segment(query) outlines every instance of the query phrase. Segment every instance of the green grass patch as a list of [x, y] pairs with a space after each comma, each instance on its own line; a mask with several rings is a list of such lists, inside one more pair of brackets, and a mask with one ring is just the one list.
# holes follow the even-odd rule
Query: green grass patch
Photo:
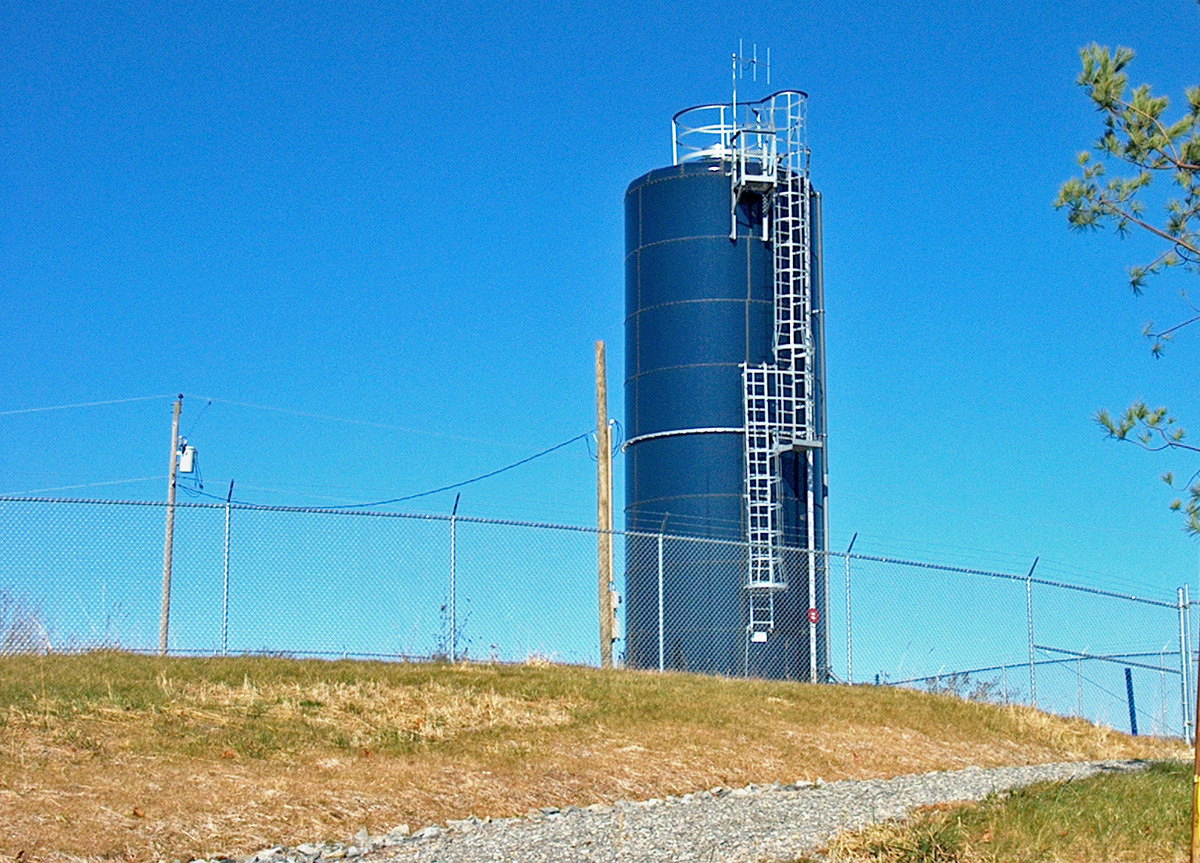
[[981, 863], [1000, 860], [1012, 863], [1110, 863], [1140, 861], [1147, 863], [1173, 863], [1187, 858], [1193, 765], [1182, 762], [1154, 762], [1143, 772], [1102, 774], [1086, 780], [1033, 786], [990, 798], [979, 804], [928, 812], [906, 823], [880, 825], [840, 837], [822, 859], [831, 863], [875, 861], [882, 863]]

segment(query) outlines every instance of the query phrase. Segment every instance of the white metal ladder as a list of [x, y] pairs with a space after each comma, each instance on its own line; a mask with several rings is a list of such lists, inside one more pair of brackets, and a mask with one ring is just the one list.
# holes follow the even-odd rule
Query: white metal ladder
[[[745, 440], [748, 564], [747, 588], [754, 590], [771, 590], [776, 582], [776, 557], [774, 550], [780, 504], [778, 492], [779, 473], [773, 453], [772, 424], [773, 370], [767, 365], [745, 367], [743, 371]], [[765, 623], [773, 629], [773, 615]]]
[[[772, 105], [768, 125], [757, 123], [738, 139], [747, 146], [753, 143], [763, 158], [769, 157], [774, 164], [756, 163], [757, 170], [750, 175], [742, 147], [736, 147], [732, 168], [732, 190], [735, 234], [737, 205], [745, 190], [763, 195], [763, 211], [770, 214], [774, 278], [773, 363], [743, 366], [745, 441], [745, 492], [747, 521], [748, 567], [746, 586], [748, 598], [747, 646], [775, 628], [775, 593], [788, 587], [781, 556], [783, 543], [780, 494], [782, 452], [804, 451], [811, 483], [814, 447], [820, 446], [815, 428], [811, 283], [811, 233], [807, 163], [799, 105], [788, 97], [781, 109]], [[813, 546], [813, 496], [807, 494], [808, 545]], [[784, 123], [776, 123], [777, 112], [783, 111]], [[763, 143], [769, 130], [770, 144]]]

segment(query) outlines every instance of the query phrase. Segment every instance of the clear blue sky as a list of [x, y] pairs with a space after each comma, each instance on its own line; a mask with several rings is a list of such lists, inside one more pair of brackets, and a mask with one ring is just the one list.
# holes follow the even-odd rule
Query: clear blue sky
[[[622, 415], [623, 190], [634, 177], [670, 162], [670, 115], [688, 105], [729, 99], [730, 55], [740, 39], [773, 49], [772, 86], [807, 90], [814, 177], [825, 196], [832, 547], [861, 534], [856, 550], [1022, 571], [1039, 554], [1045, 574], [1111, 586], [1138, 584], [1168, 591], [1197, 575], [1198, 544], [1182, 534], [1159, 472], [1189, 473], [1196, 462], [1105, 442], [1090, 415], [1144, 397], [1198, 423], [1195, 331], [1155, 362], [1140, 332], [1143, 321], [1179, 318], [1181, 278], [1160, 280], [1139, 300], [1125, 286], [1124, 267], [1150, 254], [1146, 243], [1070, 234], [1050, 201], [1100, 127], [1075, 79], [1079, 48], [1093, 40], [1137, 49], [1132, 75], [1175, 97], [1199, 79], [1200, 6], [1190, 0], [1149, 2], [809, 3], [678, 5], [468, 3], [188, 4], [24, 3], [0, 9], [0, 411], [186, 392], [183, 426], [199, 449], [207, 491], [268, 503], [335, 504], [407, 495], [483, 473], [576, 435], [593, 426], [592, 342], [608, 342], [612, 414]], [[91, 485], [166, 474], [171, 402], [164, 400], [0, 417], [0, 492], [162, 499], [166, 480]], [[579, 443], [464, 492], [462, 513], [586, 524], [594, 522], [594, 464]], [[452, 493], [412, 503], [412, 510], [448, 511]], [[331, 415], [378, 425], [337, 423], [301, 414]]]

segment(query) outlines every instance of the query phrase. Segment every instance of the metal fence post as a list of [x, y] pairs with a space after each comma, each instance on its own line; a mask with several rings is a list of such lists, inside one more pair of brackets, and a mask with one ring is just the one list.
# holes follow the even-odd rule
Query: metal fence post
[[846, 570], [845, 583], [846, 623], [847, 653], [847, 683], [853, 685], [852, 658], [852, 627], [851, 604], [851, 553], [857, 537], [857, 532], [855, 532], [848, 546], [845, 559]]
[[[809, 533], [807, 559], [808, 563], [808, 591], [809, 611], [808, 615], [809, 627], [809, 683], [818, 683], [816, 617], [814, 613], [819, 609], [816, 596], [816, 574], [815, 570], [816, 558], [814, 546], [812, 519], [807, 519], [809, 523]], [[812, 505], [810, 501], [808, 511], [812, 512]], [[811, 454], [809, 464], [811, 465]]]
[[1031, 697], [1031, 704], [1036, 710], [1037, 704], [1034, 635], [1032, 591], [1032, 576], [1039, 559], [1036, 557], [1027, 575], [1026, 583], [1027, 591], [1027, 614], [1029, 657], [1029, 670]]
[[230, 548], [230, 505], [235, 481], [231, 480], [224, 513], [225, 517], [224, 528], [224, 554], [223, 577], [222, 624], [222, 656], [227, 655], [228, 643], [229, 578]]
[[660, 673], [665, 670], [665, 644], [664, 621], [664, 536], [661, 532], [657, 538], [657, 567], [658, 585], [658, 664]]
[[1136, 705], [1132, 679], [1132, 673], [1131, 668], [1125, 667], [1125, 679], [1127, 700], [1131, 733], [1131, 736], [1138, 737], [1138, 731], [1136, 715]]
[[1179, 642], [1181, 685], [1180, 701], [1182, 721], [1181, 727], [1185, 739], [1191, 740], [1190, 679], [1190, 647], [1188, 643], [1188, 628], [1189, 604], [1187, 600], [1187, 587], [1178, 588], [1177, 595], [1179, 611]]
[[1190, 586], [1185, 583], [1184, 588], [1184, 620], [1185, 644], [1187, 652], [1187, 660], [1185, 666], [1188, 683], [1187, 697], [1188, 717], [1188, 725], [1191, 730], [1189, 740], [1195, 740], [1196, 734], [1195, 712], [1196, 706], [1193, 695], [1196, 691], [1196, 674], [1195, 655], [1191, 646], [1191, 613]]
[[1077, 698], [1076, 717], [1083, 718], [1083, 689], [1082, 666], [1082, 658], [1076, 659], [1077, 683]]
[[1159, 663], [1160, 668], [1163, 669], [1160, 673], [1160, 697], [1159, 716], [1157, 722], [1158, 729], [1155, 733], [1159, 736], [1164, 736], [1167, 728], [1166, 674], [1166, 662], [1165, 657], [1169, 644], [1164, 646], [1160, 652]]
[[456, 661], [456, 525], [456, 514], [460, 497], [457, 493], [450, 519], [450, 573], [449, 596], [449, 658], [452, 663]]

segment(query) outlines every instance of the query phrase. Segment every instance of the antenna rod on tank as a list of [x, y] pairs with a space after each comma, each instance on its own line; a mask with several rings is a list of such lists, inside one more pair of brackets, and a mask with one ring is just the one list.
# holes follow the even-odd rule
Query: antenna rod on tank
[[757, 55], [757, 43], [752, 44], [752, 55], [748, 57], [744, 54], [744, 41], [740, 38], [738, 51], [733, 55], [732, 71], [733, 85], [733, 97], [732, 104], [735, 121], [737, 114], [737, 85], [738, 79], [743, 76], [745, 67], [750, 67], [753, 82], [757, 82], [757, 69], [760, 65], [764, 66], [766, 77], [766, 83], [770, 85], [770, 48], [766, 47], [766, 61], [760, 61]]
[[733, 55], [732, 62], [732, 118], [736, 123], [737, 111], [737, 83], [739, 75], [739, 58], [742, 51], [742, 40], [739, 39], [739, 50]]

